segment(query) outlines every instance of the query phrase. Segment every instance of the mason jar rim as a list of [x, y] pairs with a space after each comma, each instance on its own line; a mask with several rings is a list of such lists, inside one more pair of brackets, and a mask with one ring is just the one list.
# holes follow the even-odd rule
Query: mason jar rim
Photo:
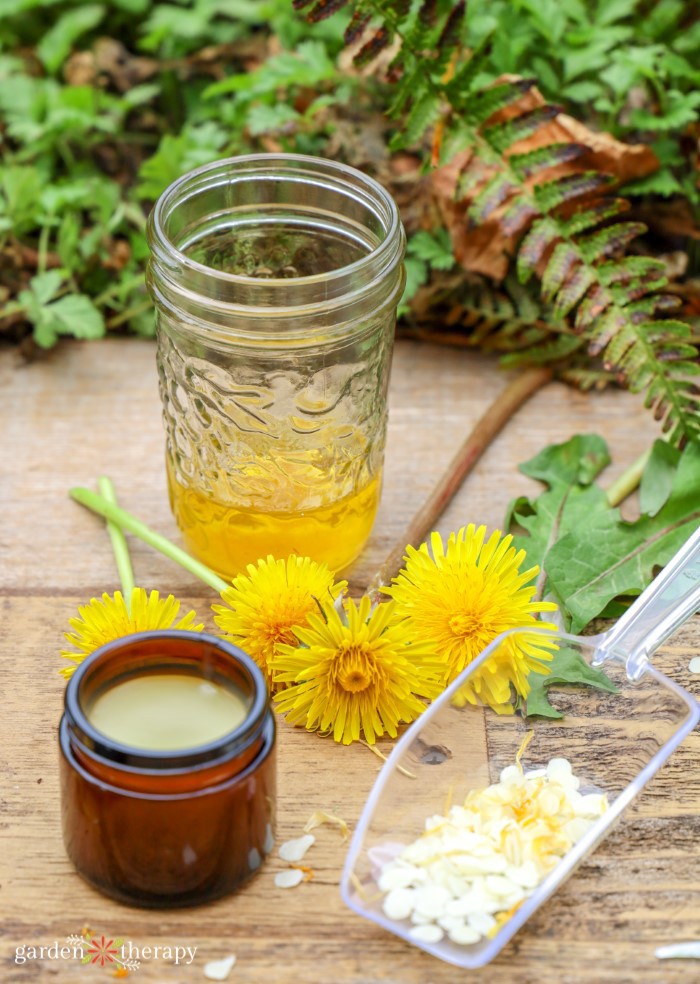
[[[395, 238], [402, 231], [398, 209], [392, 197], [378, 181], [357, 169], [339, 162], [307, 155], [287, 153], [262, 153], [223, 158], [199, 167], [184, 174], [168, 186], [155, 203], [148, 218], [150, 250], [156, 255], [170, 253], [182, 268], [225, 284], [252, 287], [263, 284], [269, 288], [314, 285], [369, 271], [372, 281], [375, 275], [371, 269], [389, 254], [396, 251]], [[237, 170], [256, 164], [276, 165], [281, 168], [290, 165], [289, 178], [305, 174], [335, 178], [339, 185], [356, 191], [363, 186], [375, 205], [381, 204], [386, 219], [384, 236], [380, 243], [359, 259], [330, 271], [304, 276], [285, 278], [271, 277], [261, 278], [217, 270], [193, 259], [179, 249], [165, 233], [164, 225], [169, 214], [177, 206], [177, 199], [189, 190], [195, 191], [207, 177], [219, 171], [223, 174], [232, 167]]]

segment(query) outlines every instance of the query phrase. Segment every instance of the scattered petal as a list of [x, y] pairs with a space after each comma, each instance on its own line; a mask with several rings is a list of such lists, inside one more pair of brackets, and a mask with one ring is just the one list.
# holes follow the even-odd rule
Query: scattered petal
[[288, 889], [298, 886], [304, 879], [304, 872], [296, 867], [279, 872], [275, 875], [274, 882], [277, 888]]
[[218, 960], [208, 962], [204, 968], [204, 975], [208, 980], [219, 981], [225, 981], [229, 975], [236, 962], [236, 956], [232, 954], [225, 958]]
[[656, 949], [655, 956], [659, 959], [687, 958], [694, 959], [700, 959], [700, 941], [685, 942], [687, 943], [674, 944], [662, 947]]
[[283, 860], [291, 863], [301, 861], [309, 849], [315, 842], [315, 837], [310, 834], [306, 834], [298, 838], [289, 840], [280, 845], [279, 852], [279, 856]]
[[307, 834], [317, 827], [325, 823], [338, 826], [343, 840], [346, 840], [348, 835], [348, 823], [341, 818], [322, 810], [316, 810], [309, 819], [303, 828]]
[[292, 868], [299, 870], [303, 873], [303, 881], [306, 882], [312, 881], [315, 875], [314, 871], [311, 867], [307, 866], [299, 865], [292, 865]]

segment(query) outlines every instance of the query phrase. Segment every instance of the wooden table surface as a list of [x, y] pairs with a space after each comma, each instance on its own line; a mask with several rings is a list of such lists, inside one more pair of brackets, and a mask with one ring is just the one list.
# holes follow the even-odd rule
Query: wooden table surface
[[[66, 489], [75, 484], [93, 486], [102, 472], [113, 478], [122, 504], [168, 537], [179, 538], [166, 501], [162, 433], [152, 342], [118, 339], [91, 344], [67, 343], [29, 366], [12, 349], [0, 351], [2, 441], [0, 530], [3, 706], [2, 710], [3, 798], [0, 822], [0, 915], [2, 927], [1, 983], [111, 980], [109, 970], [51, 958], [15, 963], [16, 946], [48, 946], [88, 926], [99, 934], [122, 937], [139, 946], [191, 946], [197, 953], [189, 967], [159, 959], [143, 962], [133, 981], [199, 983], [205, 962], [234, 953], [238, 961], [228, 980], [239, 984], [444, 984], [465, 980], [490, 984], [661, 983], [700, 980], [700, 962], [656, 960], [655, 946], [700, 937], [700, 738], [696, 732], [678, 750], [608, 839], [485, 970], [467, 973], [443, 964], [345, 909], [337, 885], [346, 849], [336, 828], [321, 827], [309, 858], [316, 877], [293, 891], [275, 889], [273, 875], [284, 866], [274, 852], [259, 874], [237, 895], [204, 907], [154, 912], [122, 906], [98, 894], [75, 873], [64, 853], [60, 828], [56, 738], [63, 688], [58, 654], [69, 617], [92, 596], [119, 587], [103, 522], [69, 500]], [[385, 491], [372, 540], [349, 575], [358, 594], [431, 487], [467, 429], [508, 379], [492, 362], [474, 355], [406, 342], [398, 345], [393, 370]], [[535, 488], [515, 467], [546, 445], [580, 432], [598, 432], [608, 440], [615, 460], [604, 477], [609, 482], [646, 447], [656, 430], [638, 398], [619, 392], [585, 395], [552, 383], [527, 404], [487, 452], [440, 523], [443, 533], [470, 521], [500, 527], [509, 499]], [[297, 836], [317, 808], [341, 815], [353, 828], [381, 764], [363, 745], [344, 748], [279, 722], [278, 840]], [[131, 541], [137, 584], [173, 593], [205, 616], [214, 594], [168, 560]], [[688, 661], [700, 648], [700, 618], [693, 619], [656, 660], [667, 673], [700, 697], [700, 677], [689, 674]]]

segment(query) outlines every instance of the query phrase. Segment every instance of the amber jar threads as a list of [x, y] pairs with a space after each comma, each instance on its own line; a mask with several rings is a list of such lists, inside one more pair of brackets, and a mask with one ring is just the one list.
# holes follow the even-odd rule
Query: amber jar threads
[[[250, 658], [238, 648], [206, 634], [173, 630], [141, 633], [123, 637], [98, 649], [79, 666], [65, 690], [65, 709], [59, 730], [63, 834], [66, 850], [80, 874], [101, 891], [124, 902], [148, 907], [192, 905], [230, 893], [258, 869], [273, 844], [275, 797], [275, 726], [262, 673]], [[148, 701], [132, 720], [143, 724], [149, 705], [162, 723], [172, 711], [179, 725], [157, 748], [128, 744], [132, 733], [146, 744], [159, 743], [112, 714], [117, 730], [109, 736], [91, 720], [109, 721], [112, 698], [125, 699], [129, 702]], [[226, 730], [226, 707], [231, 703], [231, 729]], [[217, 709], [211, 715], [202, 710], [210, 700]], [[205, 721], [214, 716], [220, 724]], [[197, 743], [198, 732], [206, 739]]]

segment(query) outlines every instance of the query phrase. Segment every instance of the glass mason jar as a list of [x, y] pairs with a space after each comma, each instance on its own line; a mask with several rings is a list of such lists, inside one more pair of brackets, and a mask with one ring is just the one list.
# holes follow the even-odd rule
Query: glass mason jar
[[165, 191], [150, 213], [148, 232], [151, 256], [147, 281], [156, 305], [160, 387], [167, 435], [167, 469], [171, 505], [189, 551], [228, 578], [265, 556], [307, 555], [339, 571], [357, 556], [369, 536], [379, 501], [387, 416], [386, 401], [397, 304], [403, 291], [405, 236], [394, 200], [376, 181], [342, 164], [299, 155], [273, 154], [248, 156], [211, 163], [182, 177]]

